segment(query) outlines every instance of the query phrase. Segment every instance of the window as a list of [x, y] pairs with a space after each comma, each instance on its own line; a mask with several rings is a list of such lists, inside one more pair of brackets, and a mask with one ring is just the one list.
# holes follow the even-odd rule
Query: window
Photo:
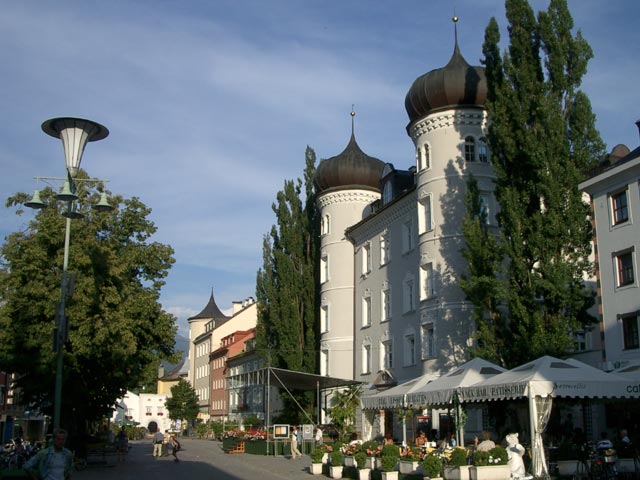
[[422, 359], [426, 359], [435, 357], [435, 348], [434, 329], [433, 324], [425, 324], [421, 326], [422, 342]]
[[478, 158], [479, 162], [484, 163], [489, 163], [489, 153], [486, 138], [483, 137], [479, 139], [478, 146]]
[[370, 292], [367, 291], [363, 297], [362, 306], [362, 327], [367, 327], [371, 325], [371, 299]]
[[392, 184], [391, 180], [387, 180], [384, 185], [383, 190], [383, 197], [382, 195], [383, 205], [384, 205], [388, 204], [392, 199]]
[[617, 271], [618, 287], [629, 285], [634, 283], [633, 255], [632, 251], [627, 252], [616, 255], [616, 265]]
[[389, 369], [393, 368], [393, 348], [391, 339], [381, 342], [381, 351], [380, 349], [381, 357], [381, 363], [382, 369]]
[[417, 170], [419, 171], [431, 168], [430, 167], [430, 148], [428, 144], [426, 144], [422, 147], [418, 146], [416, 150], [416, 156]]
[[411, 220], [405, 222], [402, 226], [403, 238], [403, 252], [406, 253], [414, 248], [413, 227]]
[[415, 289], [414, 280], [412, 276], [408, 277], [410, 278], [405, 279], [403, 287], [404, 287], [404, 313], [410, 312], [415, 310]]
[[329, 374], [329, 350], [327, 349], [321, 349], [320, 354], [320, 374], [324, 376], [328, 376]]
[[419, 222], [420, 233], [424, 233], [433, 229], [432, 214], [432, 195], [427, 193], [419, 202], [419, 209], [420, 213]]
[[329, 233], [330, 231], [330, 218], [328, 214], [322, 217], [321, 222], [321, 235], [325, 235]]
[[326, 253], [321, 256], [320, 264], [321, 262], [320, 269], [320, 279], [321, 283], [324, 283], [328, 281], [329, 275], [328, 257]]
[[391, 293], [389, 287], [381, 292], [381, 321], [383, 322], [391, 320]]
[[320, 331], [321, 333], [325, 333], [329, 331], [329, 306], [327, 305], [323, 305], [321, 306], [320, 315]]
[[467, 136], [465, 139], [464, 149], [465, 161], [470, 162], [475, 161], [475, 139], [471, 136]]
[[637, 313], [629, 314], [621, 316], [623, 333], [624, 349], [627, 350], [636, 349], [640, 348], [640, 343]]
[[416, 149], [416, 166], [418, 171], [421, 171], [423, 168], [423, 164], [422, 149], [418, 146]]
[[574, 352], [582, 352], [588, 350], [587, 333], [583, 330], [573, 331]]
[[617, 225], [628, 221], [629, 218], [628, 213], [628, 209], [627, 192], [628, 191], [624, 190], [611, 195], [611, 205], [613, 216], [613, 224]]
[[424, 158], [423, 156], [424, 162], [424, 168], [426, 169], [430, 169], [430, 148], [428, 144], [425, 144], [424, 147]]
[[389, 262], [390, 258], [389, 239], [387, 234], [383, 234], [380, 238], [380, 265], [384, 265]]
[[480, 206], [480, 220], [489, 225], [489, 217], [490, 213], [489, 202], [489, 198], [488, 194], [481, 193], [479, 196]]
[[416, 364], [415, 345], [415, 334], [409, 334], [404, 337], [404, 366], [411, 366]]
[[433, 263], [429, 263], [422, 265], [420, 270], [421, 276], [421, 300], [424, 300], [435, 297], [435, 286], [433, 270]]
[[362, 248], [362, 275], [370, 274], [372, 261], [371, 260], [371, 247], [370, 243], [365, 243]]
[[371, 344], [363, 344], [362, 349], [362, 359], [361, 374], [367, 374], [371, 372]]

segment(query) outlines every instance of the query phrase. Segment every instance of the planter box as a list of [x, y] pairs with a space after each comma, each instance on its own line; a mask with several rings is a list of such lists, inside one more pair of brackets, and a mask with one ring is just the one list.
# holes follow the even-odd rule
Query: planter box
[[494, 466], [485, 466], [481, 467], [471, 466], [469, 470], [470, 476], [470, 480], [510, 480], [511, 469], [509, 465], [496, 465]]
[[457, 467], [452, 467], [444, 466], [444, 478], [448, 480], [470, 480], [470, 474], [469, 472], [470, 466], [468, 465]]
[[343, 465], [347, 467], [356, 467], [356, 463], [354, 457], [352, 456], [345, 456], [343, 459]]
[[343, 466], [331, 466], [330, 469], [330, 474], [331, 478], [336, 479], [342, 478]]
[[390, 472], [381, 472], [381, 476], [382, 480], [398, 480], [399, 478], [399, 472], [397, 471], [394, 471]]
[[365, 468], [370, 469], [375, 469], [376, 467], [376, 457], [367, 457], [366, 460], [365, 464]]
[[[640, 473], [640, 472], [636, 472], [636, 467], [634, 461], [634, 459], [630, 458], [619, 458], [616, 464], [616, 466], [618, 473]], [[638, 466], [640, 469], [640, 464]]]
[[359, 469], [358, 472], [359, 480], [369, 480], [370, 478], [370, 474], [371, 470], [369, 468], [365, 468], [363, 469]]
[[558, 470], [558, 474], [564, 476], [571, 476], [575, 474], [577, 469], [577, 466], [579, 462], [578, 460], [558, 460], [557, 463]]
[[322, 470], [323, 464], [321, 463], [312, 463], [310, 466], [310, 473], [316, 475], [322, 474]]
[[419, 461], [407, 461], [399, 460], [399, 472], [403, 474], [415, 474], [422, 473], [422, 470]]

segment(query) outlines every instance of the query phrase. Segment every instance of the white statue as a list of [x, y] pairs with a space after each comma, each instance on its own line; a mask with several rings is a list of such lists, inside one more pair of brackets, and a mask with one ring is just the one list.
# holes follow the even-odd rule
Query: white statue
[[507, 449], [508, 455], [508, 464], [510, 467], [511, 473], [511, 477], [515, 479], [523, 479], [527, 477], [526, 474], [523, 460], [523, 456], [525, 452], [525, 448], [519, 443], [518, 433], [511, 433], [506, 436]]

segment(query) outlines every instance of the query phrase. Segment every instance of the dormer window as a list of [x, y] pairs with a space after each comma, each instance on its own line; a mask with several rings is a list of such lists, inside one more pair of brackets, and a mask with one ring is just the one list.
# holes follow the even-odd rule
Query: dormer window
[[392, 199], [393, 190], [392, 187], [392, 183], [390, 179], [385, 182], [383, 189], [383, 205], [385, 205], [389, 203]]

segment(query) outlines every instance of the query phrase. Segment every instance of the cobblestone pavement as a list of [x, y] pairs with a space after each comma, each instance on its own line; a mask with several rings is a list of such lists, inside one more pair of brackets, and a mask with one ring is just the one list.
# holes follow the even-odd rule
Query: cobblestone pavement
[[287, 457], [275, 456], [263, 456], [247, 454], [225, 454], [222, 450], [220, 442], [181, 438], [182, 449], [178, 454], [180, 461], [176, 463], [171, 455], [156, 459], [152, 455], [152, 445], [150, 440], [130, 442], [131, 448], [125, 462], [118, 462], [115, 456], [106, 457], [103, 462], [91, 462], [85, 470], [74, 472], [73, 480], [101, 480], [108, 479], [129, 480], [146, 478], [156, 480], [174, 480], [181, 478], [192, 478], [224, 480], [253, 479], [268, 480], [297, 479], [311, 479], [308, 469], [311, 460], [306, 455], [301, 459], [291, 460]]

